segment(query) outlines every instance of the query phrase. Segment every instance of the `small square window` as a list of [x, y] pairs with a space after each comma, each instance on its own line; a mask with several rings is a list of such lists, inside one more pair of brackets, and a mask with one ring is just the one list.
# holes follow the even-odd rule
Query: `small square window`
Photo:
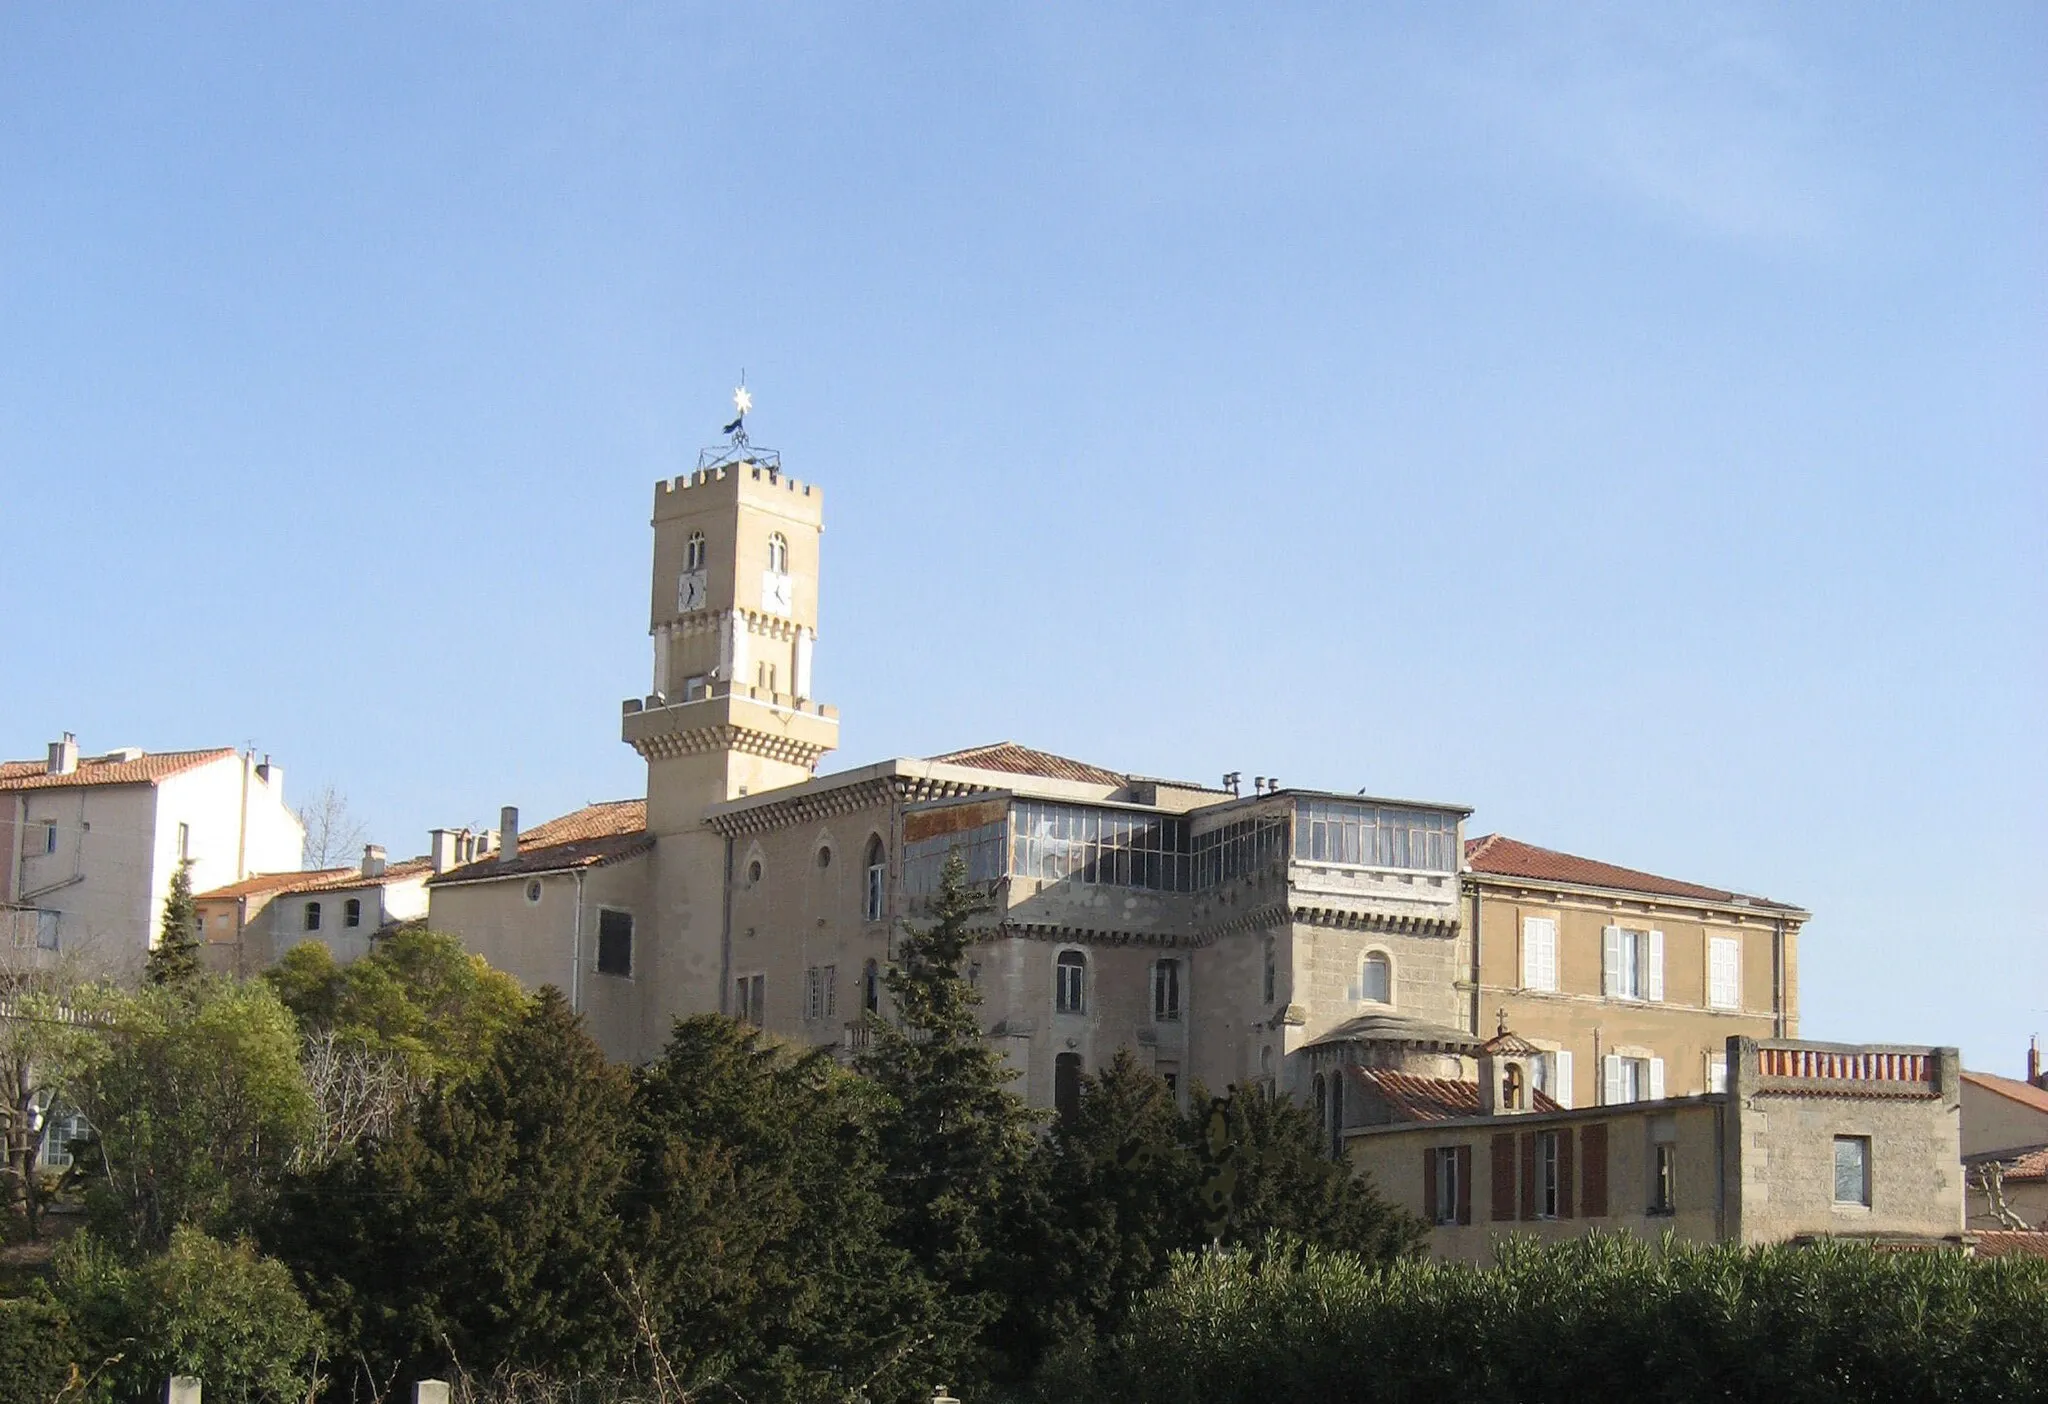
[[633, 916], [629, 913], [612, 909], [600, 909], [597, 949], [597, 969], [599, 973], [620, 976], [630, 976], [632, 969]]
[[1834, 1139], [1834, 1202], [1839, 1205], [1869, 1206], [1871, 1202], [1870, 1187], [1870, 1138], [1861, 1136], [1841, 1136]]

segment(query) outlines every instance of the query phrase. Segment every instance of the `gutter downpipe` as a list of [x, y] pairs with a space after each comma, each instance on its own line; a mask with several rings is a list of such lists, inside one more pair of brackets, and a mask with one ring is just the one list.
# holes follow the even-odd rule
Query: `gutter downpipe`
[[572, 922], [572, 964], [570, 988], [571, 1012], [581, 1014], [580, 989], [581, 961], [581, 940], [583, 921], [585, 874], [580, 868], [574, 872], [575, 894], [574, 910]]
[[734, 848], [734, 837], [729, 834], [725, 837], [722, 891], [721, 957], [718, 1009], [721, 1014], [729, 1016], [733, 1013], [728, 1004], [731, 990], [732, 944], [732, 900]]
[[1474, 881], [1470, 895], [1471, 905], [1472, 1016], [1471, 1032], [1475, 1038], [1482, 1031], [1483, 1005], [1481, 942], [1481, 920], [1482, 896], [1478, 884]]
[[1786, 1039], [1787, 1022], [1785, 1004], [1786, 973], [1785, 968], [1785, 923], [1781, 918], [1774, 921], [1773, 926], [1774, 1038]]

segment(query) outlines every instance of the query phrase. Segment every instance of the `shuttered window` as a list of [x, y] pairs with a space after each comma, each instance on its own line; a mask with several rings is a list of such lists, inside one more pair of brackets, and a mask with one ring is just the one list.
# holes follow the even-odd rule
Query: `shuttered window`
[[1515, 1141], [1511, 1133], [1501, 1133], [1491, 1137], [1490, 1154], [1491, 1193], [1490, 1217], [1493, 1222], [1509, 1222], [1516, 1218], [1516, 1188]]
[[1423, 1212], [1426, 1220], [1435, 1225], [1469, 1225], [1471, 1221], [1471, 1146], [1432, 1147], [1425, 1151]]
[[1740, 941], [1731, 937], [1714, 937], [1709, 940], [1708, 1000], [1711, 1007], [1722, 1009], [1739, 1009], [1741, 1001]]
[[1529, 990], [1554, 991], [1558, 989], [1557, 938], [1557, 924], [1554, 919], [1530, 917], [1523, 920], [1522, 985]]
[[1648, 1099], [1655, 1100], [1665, 1097], [1665, 1065], [1663, 1059], [1608, 1055], [1602, 1058], [1602, 1105], [1613, 1105]]
[[610, 975], [629, 976], [632, 971], [633, 916], [629, 913], [611, 909], [600, 909], [596, 964], [598, 972]]
[[1603, 1122], [1581, 1127], [1579, 1134], [1579, 1157], [1582, 1185], [1580, 1199], [1581, 1213], [1587, 1218], [1604, 1217], [1608, 1214], [1608, 1127]]
[[1521, 1181], [1520, 1186], [1520, 1219], [1533, 1221], [1537, 1216], [1537, 1206], [1538, 1172], [1536, 1134], [1532, 1132], [1523, 1132], [1520, 1138]]
[[1660, 930], [1639, 930], [1610, 926], [1603, 929], [1603, 994], [1611, 998], [1657, 1001], [1664, 999], [1664, 937]]

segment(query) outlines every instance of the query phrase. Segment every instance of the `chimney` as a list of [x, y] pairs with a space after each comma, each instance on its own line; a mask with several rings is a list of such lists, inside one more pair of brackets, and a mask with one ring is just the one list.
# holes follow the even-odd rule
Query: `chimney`
[[449, 829], [437, 828], [430, 831], [430, 842], [429, 853], [432, 871], [437, 874], [447, 871], [457, 864], [457, 832]]
[[506, 861], [518, 857], [518, 834], [519, 812], [516, 806], [504, 806], [501, 810], [499, 837], [499, 856]]
[[2027, 1067], [2027, 1081], [2037, 1087], [2043, 1086], [2040, 1048], [2038, 1034], [2030, 1040]]
[[60, 740], [48, 745], [47, 773], [54, 775], [68, 775], [77, 771], [79, 752], [75, 733], [64, 732]]
[[386, 866], [386, 850], [381, 846], [373, 844], [365, 844], [360, 870], [365, 877], [380, 877], [384, 874]]
[[274, 763], [267, 754], [256, 769], [256, 773], [273, 792], [273, 798], [282, 799], [282, 768]]

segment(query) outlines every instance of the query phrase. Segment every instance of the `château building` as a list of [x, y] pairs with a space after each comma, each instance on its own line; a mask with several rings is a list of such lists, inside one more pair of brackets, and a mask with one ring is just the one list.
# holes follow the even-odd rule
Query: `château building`
[[738, 455], [655, 487], [650, 595], [651, 687], [622, 705], [622, 739], [646, 759], [646, 796], [590, 806], [523, 832], [508, 808], [497, 850], [428, 878], [430, 919], [527, 983], [560, 986], [612, 1056], [653, 1058], [679, 1016], [722, 1011], [791, 1040], [857, 1053], [888, 1004], [882, 978], [903, 923], [916, 921], [954, 851], [989, 901], [971, 963], [987, 1029], [1036, 1105], [1064, 1104], [1088, 1074], [1125, 1048], [1181, 1087], [1257, 1084], [1307, 1095], [1318, 1072], [1345, 1063], [1455, 1076], [1471, 1067], [1500, 1007], [1543, 1049], [1537, 1075], [1561, 1105], [1708, 1091], [1717, 1075], [1709, 1055], [1731, 1036], [1789, 1036], [1800, 910], [1494, 839], [1467, 845], [1466, 805], [1255, 783], [1217, 786], [1123, 773], [1007, 742], [817, 774], [837, 742], [838, 713], [819, 699], [815, 668], [823, 491], [768, 462]]

